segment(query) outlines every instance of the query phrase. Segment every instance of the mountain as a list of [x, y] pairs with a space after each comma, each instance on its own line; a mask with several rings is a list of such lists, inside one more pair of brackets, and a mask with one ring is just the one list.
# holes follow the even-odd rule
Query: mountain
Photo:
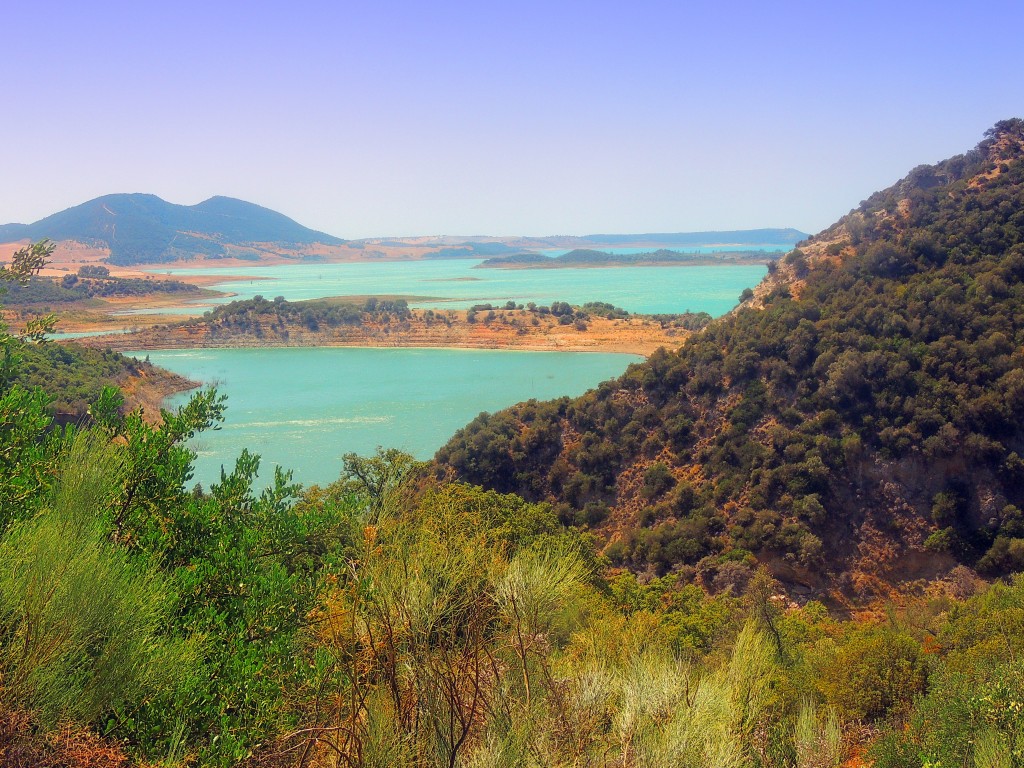
[[258, 205], [227, 197], [217, 196], [193, 206], [175, 205], [150, 194], [112, 194], [92, 200], [27, 225], [11, 224], [0, 226], [0, 242], [28, 239], [70, 240], [106, 246], [110, 252], [110, 262], [122, 265], [163, 262], [200, 256], [217, 258], [228, 255], [228, 247], [256, 244], [273, 244], [283, 246], [307, 246], [315, 243], [337, 245], [344, 243], [341, 239], [306, 228], [284, 215]]
[[588, 525], [603, 536], [610, 561], [637, 571], [678, 572], [714, 590], [744, 581], [755, 562], [764, 563], [795, 592], [855, 603], [886, 594], [893, 586], [941, 576], [962, 565], [992, 576], [1024, 569], [1024, 120], [1000, 121], [974, 150], [932, 166], [921, 166], [788, 254], [737, 310], [690, 337], [678, 351], [662, 351], [580, 398], [525, 403], [492, 415], [482, 414], [436, 454], [440, 468], [470, 482], [556, 504], [564, 521]]
[[588, 249], [576, 249], [550, 258], [542, 254], [529, 252], [489, 258], [475, 268], [519, 269], [526, 268], [572, 268], [626, 266], [654, 266], [678, 264], [735, 263], [763, 263], [776, 260], [784, 254], [782, 250], [772, 251], [752, 250], [718, 251], [708, 254], [675, 251], [666, 249], [639, 253], [618, 253]]

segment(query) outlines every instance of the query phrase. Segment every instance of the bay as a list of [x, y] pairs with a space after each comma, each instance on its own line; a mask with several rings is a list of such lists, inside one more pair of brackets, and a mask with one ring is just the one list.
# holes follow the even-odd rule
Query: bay
[[[494, 411], [531, 398], [544, 399], [581, 394], [602, 381], [620, 375], [637, 356], [618, 354], [439, 349], [311, 348], [169, 350], [129, 353], [192, 379], [217, 386], [228, 398], [226, 419], [221, 429], [199, 435], [190, 445], [197, 453], [195, 480], [205, 486], [219, 480], [222, 465], [229, 471], [244, 447], [263, 456], [260, 479], [272, 478], [275, 464], [294, 471], [294, 479], [305, 484], [326, 484], [338, 478], [344, 453], [372, 454], [377, 446], [400, 448], [420, 459], [430, 458], [454, 433], [482, 411]], [[189, 396], [181, 393], [166, 404], [170, 407], [183, 403]]]

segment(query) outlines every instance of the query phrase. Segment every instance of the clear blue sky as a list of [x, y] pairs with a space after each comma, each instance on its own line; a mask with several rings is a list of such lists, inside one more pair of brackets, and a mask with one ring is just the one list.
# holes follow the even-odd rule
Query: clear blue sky
[[0, 128], [0, 222], [29, 221], [105, 193], [142, 190], [187, 205], [218, 193], [251, 200], [341, 237], [426, 234], [572, 234], [793, 226], [815, 232], [915, 166], [967, 150], [996, 120], [1024, 114], [1021, 42], [1024, 2], [699, 2], [589, 1], [359, 2], [32, 2], [6, 3], [0, 81], [5, 108]]

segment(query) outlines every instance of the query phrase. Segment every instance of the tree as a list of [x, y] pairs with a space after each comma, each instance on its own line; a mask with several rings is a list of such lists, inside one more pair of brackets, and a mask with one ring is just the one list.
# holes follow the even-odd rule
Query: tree
[[15, 281], [23, 283], [33, 276], [39, 273], [48, 261], [56, 247], [54, 243], [45, 238], [29, 246], [24, 247], [13, 254], [10, 266], [0, 266], [0, 282], [10, 282]]
[[[43, 340], [46, 334], [52, 332], [55, 319], [55, 315], [49, 314], [28, 322], [24, 332], [17, 336], [9, 334], [5, 325], [0, 322], [0, 344], [3, 348], [3, 359], [0, 365], [0, 391], [6, 390], [18, 362], [17, 347], [20, 342], [38, 342]], [[2, 283], [15, 282], [24, 285], [44, 267], [55, 248], [55, 244], [47, 239], [43, 239], [14, 253], [9, 266], [0, 266], [0, 296], [4, 291]]]

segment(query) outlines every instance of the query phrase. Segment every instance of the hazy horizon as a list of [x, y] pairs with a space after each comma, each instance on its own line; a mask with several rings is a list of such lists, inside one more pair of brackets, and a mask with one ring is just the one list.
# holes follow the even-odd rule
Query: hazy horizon
[[1024, 9], [1013, 1], [986, 4], [985, 13], [953, 2], [904, 7], [872, 2], [841, 8], [805, 3], [766, 7], [751, 3], [614, 3], [420, 4], [397, 2], [362, 5], [310, 2], [293, 5], [100, 3], [71, 8], [47, 2], [10, 7], [0, 83], [11, 107], [0, 129], [3, 147], [0, 223], [30, 222], [107, 193], [140, 191], [189, 206], [216, 194], [244, 199], [283, 213], [307, 226], [345, 239], [474, 234], [500, 236], [675, 232], [789, 227], [815, 233], [916, 166], [966, 151], [998, 120], [1024, 115], [1024, 82], [1016, 78], [1018, 47], [998, 34], [1022, 26]]

